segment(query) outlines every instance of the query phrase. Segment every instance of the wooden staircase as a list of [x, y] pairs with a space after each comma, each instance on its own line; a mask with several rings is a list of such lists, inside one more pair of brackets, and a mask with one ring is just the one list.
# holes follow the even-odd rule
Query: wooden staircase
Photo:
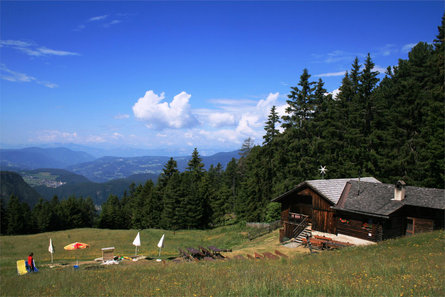
[[309, 237], [312, 237], [312, 230], [311, 225], [308, 225], [297, 235], [293, 241], [301, 245], [302, 243], [303, 238], [305, 239], [309, 234]]

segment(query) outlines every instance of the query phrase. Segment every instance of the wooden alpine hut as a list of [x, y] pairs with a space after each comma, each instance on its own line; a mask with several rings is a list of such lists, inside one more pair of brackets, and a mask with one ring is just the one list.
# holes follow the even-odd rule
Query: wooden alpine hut
[[[280, 242], [285, 238], [292, 238], [296, 237], [309, 225], [311, 225], [312, 230], [329, 233], [336, 234], [336, 224], [335, 211], [333, 208], [338, 202], [347, 182], [351, 180], [358, 180], [358, 178], [347, 178], [345, 179], [332, 179], [310, 180], [305, 181], [299, 184], [293, 189], [273, 199], [272, 201], [281, 203], [281, 213], [282, 229], [280, 229]], [[373, 177], [366, 177], [359, 180], [374, 183], [381, 183]]]

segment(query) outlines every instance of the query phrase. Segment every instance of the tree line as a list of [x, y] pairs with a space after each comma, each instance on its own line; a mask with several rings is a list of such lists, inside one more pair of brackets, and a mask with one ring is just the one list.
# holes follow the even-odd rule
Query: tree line
[[[444, 188], [444, 172], [444, 113], [445, 109], [444, 76], [444, 16], [437, 36], [432, 45], [421, 41], [409, 52], [408, 59], [400, 59], [398, 65], [387, 68], [384, 78], [380, 80], [370, 54], [365, 58], [362, 65], [358, 57], [353, 61], [350, 70], [346, 72], [336, 97], [328, 94], [321, 79], [313, 82], [308, 70], [304, 69], [296, 86], [292, 87], [288, 96], [286, 114], [280, 118], [274, 105], [265, 124], [265, 134], [261, 145], [257, 145], [249, 138], [243, 143], [240, 158], [232, 160], [225, 169], [218, 165], [205, 170], [196, 148], [185, 172], [178, 172], [176, 161], [172, 157], [165, 166], [156, 184], [149, 180], [143, 185], [132, 185], [121, 198], [111, 194], [102, 207], [99, 215], [83, 204], [91, 206], [88, 199], [81, 199], [75, 212], [75, 198], [71, 198], [70, 211], [64, 210], [64, 222], [53, 226], [79, 227], [85, 223], [103, 228], [126, 229], [163, 228], [172, 230], [183, 229], [209, 228], [237, 221], [271, 221], [279, 217], [279, 205], [269, 202], [273, 198], [291, 189], [304, 180], [321, 178], [319, 166], [327, 166], [326, 178], [339, 178], [365, 176], [373, 176], [383, 182], [392, 183], [400, 179], [413, 186]], [[53, 202], [42, 202], [31, 211], [31, 218], [37, 210], [43, 212], [44, 206]], [[3, 212], [9, 213], [13, 209], [10, 201], [7, 208], [2, 207], [2, 230], [13, 230], [3, 227]], [[70, 208], [62, 200], [58, 209]], [[91, 216], [88, 220], [79, 213], [87, 213]], [[76, 217], [76, 226], [72, 223], [70, 215]], [[37, 223], [32, 230], [42, 230]], [[14, 216], [6, 214], [8, 220]]]
[[72, 196], [67, 199], [60, 201], [56, 195], [51, 201], [40, 199], [38, 203], [31, 209], [26, 202], [21, 202], [17, 196], [12, 195], [6, 204], [1, 198], [0, 202], [1, 234], [27, 234], [70, 229], [75, 228], [93, 227], [97, 222], [97, 211], [92, 199]]

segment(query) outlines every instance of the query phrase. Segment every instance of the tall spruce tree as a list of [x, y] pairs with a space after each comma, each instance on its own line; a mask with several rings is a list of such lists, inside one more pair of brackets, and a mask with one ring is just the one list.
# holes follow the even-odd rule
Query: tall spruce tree
[[200, 174], [204, 169], [204, 165], [202, 162], [202, 160], [199, 155], [197, 148], [194, 148], [191, 159], [188, 163], [188, 167], [186, 169], [192, 172]]
[[286, 115], [282, 116], [283, 122], [283, 127], [286, 129], [290, 128], [295, 127], [299, 128], [303, 126], [303, 122], [309, 119], [313, 110], [313, 102], [314, 82], [310, 82], [309, 80], [311, 76], [308, 72], [308, 70], [304, 69], [299, 81], [298, 85], [301, 88], [295, 87], [291, 87], [291, 91], [286, 102], [287, 102], [288, 106], [286, 109]]
[[269, 116], [264, 129], [266, 133], [263, 137], [264, 141], [263, 140], [263, 145], [269, 145], [275, 138], [279, 133], [278, 127], [280, 123], [280, 119], [278, 114], [276, 110], [276, 106], [274, 104], [271, 109]]

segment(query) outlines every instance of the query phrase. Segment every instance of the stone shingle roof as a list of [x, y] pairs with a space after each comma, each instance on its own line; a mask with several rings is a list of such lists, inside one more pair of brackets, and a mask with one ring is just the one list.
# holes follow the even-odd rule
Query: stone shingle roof
[[[316, 192], [329, 201], [336, 205], [338, 201], [347, 182], [351, 180], [358, 180], [358, 178], [345, 178], [341, 179], [330, 179], [312, 180], [308, 180], [303, 182], [299, 184], [293, 189], [273, 199], [272, 201], [277, 202], [281, 201], [289, 195], [293, 193], [301, 191], [304, 187], [309, 187]], [[359, 180], [374, 183], [381, 183], [373, 177], [364, 177]]]
[[[337, 204], [338, 201], [347, 182], [353, 180], [358, 180], [358, 178], [348, 178], [344, 179], [333, 179], [309, 180], [305, 182], [310, 185], [313, 189], [329, 200], [335, 204]], [[372, 183], [381, 183], [373, 177], [365, 177], [359, 180]]]
[[380, 216], [388, 216], [405, 205], [423, 207], [437, 209], [445, 209], [445, 190], [441, 189], [425, 188], [406, 186], [405, 198], [401, 201], [393, 200], [394, 196], [394, 189], [395, 185], [389, 184], [349, 181], [350, 187], [349, 191], [342, 196], [335, 209], [359, 213], [373, 214]]

